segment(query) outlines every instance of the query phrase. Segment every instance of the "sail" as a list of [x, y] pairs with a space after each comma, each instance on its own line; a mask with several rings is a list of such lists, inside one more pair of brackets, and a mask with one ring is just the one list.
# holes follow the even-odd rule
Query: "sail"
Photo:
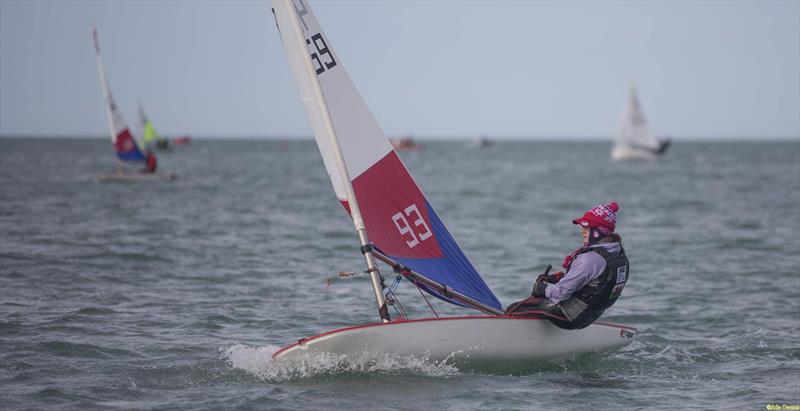
[[[341, 61], [305, 0], [273, 0], [273, 10], [285, 50], [327, 171], [333, 185], [336, 196], [350, 213], [350, 207], [346, 187], [339, 169], [336, 150], [340, 150], [361, 216], [371, 241], [390, 257], [431, 279], [489, 306], [500, 309], [501, 304], [466, 257], [400, 159], [353, 84]], [[425, 290], [447, 301], [458, 304], [453, 299]]]
[[161, 137], [156, 130], [152, 122], [146, 115], [143, 108], [140, 103], [139, 108], [139, 114], [143, 132], [142, 137], [142, 141], [145, 146], [148, 147], [154, 144], [164, 145], [167, 141]]
[[621, 120], [616, 140], [616, 146], [621, 147], [638, 148], [652, 150], [658, 150], [660, 145], [659, 141], [651, 134], [634, 85], [631, 86], [629, 101]]
[[100, 50], [98, 33], [96, 27], [92, 26], [92, 31], [96, 55], [96, 59], [102, 88], [106, 103], [106, 108], [107, 118], [111, 134], [111, 138], [117, 154], [118, 158], [125, 161], [145, 161], [145, 157], [142, 153], [128, 126], [126, 125], [110, 91], [107, 81], [105, 69], [102, 60]]

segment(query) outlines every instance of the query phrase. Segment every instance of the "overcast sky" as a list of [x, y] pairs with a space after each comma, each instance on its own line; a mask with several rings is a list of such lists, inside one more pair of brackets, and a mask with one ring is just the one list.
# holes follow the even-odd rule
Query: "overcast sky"
[[[592, 137], [609, 138], [614, 132], [632, 80], [637, 83], [642, 103], [654, 133], [679, 138], [800, 138], [800, 1], [617, 2], [481, 1], [311, 1], [311, 7], [375, 117], [389, 136], [411, 132], [419, 136], [473, 136], [483, 133], [497, 137], [540, 138]], [[111, 88], [130, 126], [134, 124], [137, 100], [141, 100], [161, 134], [187, 134], [208, 136], [310, 136], [310, 132], [267, 1], [30, 1], [0, 0], [0, 134], [106, 135], [108, 131], [90, 34], [92, 21], [98, 28]]]

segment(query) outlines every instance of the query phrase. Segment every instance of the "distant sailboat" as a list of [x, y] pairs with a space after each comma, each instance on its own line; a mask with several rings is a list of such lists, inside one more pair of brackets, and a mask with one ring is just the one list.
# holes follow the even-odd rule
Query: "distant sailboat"
[[418, 151], [423, 149], [424, 145], [416, 142], [412, 133], [402, 137], [391, 142], [394, 149], [400, 151]]
[[[541, 360], [585, 352], [617, 349], [630, 343], [635, 333], [633, 328], [600, 322], [578, 331], [561, 330], [545, 318], [505, 317], [502, 305], [464, 254], [408, 171], [360, 96], [337, 54], [305, 0], [273, 0], [273, 11], [296, 83], [336, 196], [352, 219], [366, 265], [381, 322], [343, 328], [300, 340], [275, 352], [272, 357], [282, 361], [302, 358], [306, 353], [323, 352], [354, 357], [366, 354], [422, 356], [434, 361], [449, 359], [459, 362], [513, 367], [526, 366]], [[392, 286], [386, 287], [377, 261], [385, 263], [394, 272], [395, 286], [404, 278], [421, 290], [447, 302], [480, 311], [485, 315], [409, 319], [398, 305]], [[399, 316], [392, 321], [389, 311], [393, 306]]]
[[478, 138], [474, 139], [469, 145], [469, 147], [478, 148], [485, 148], [494, 145], [494, 141], [488, 137], [489, 136], [485, 134], [481, 134]]
[[155, 164], [155, 153], [144, 153], [124, 121], [110, 90], [107, 80], [105, 68], [101, 57], [98, 33], [96, 27], [92, 26], [92, 33], [96, 54], [96, 58], [100, 79], [101, 87], [105, 98], [107, 119], [109, 124], [111, 137], [120, 165], [117, 172], [98, 176], [99, 181], [136, 181], [159, 180], [170, 180], [176, 177], [172, 174], [163, 174], [125, 171], [122, 167], [122, 163], [137, 164]]
[[187, 135], [183, 135], [185, 136], [174, 137], [172, 140], [172, 144], [175, 145], [187, 145], [191, 143], [191, 137]]
[[663, 156], [666, 152], [671, 142], [668, 138], [661, 141], [651, 134], [647, 121], [644, 114], [634, 85], [631, 86], [629, 101], [624, 111], [611, 153], [611, 158], [615, 160], [634, 159], [655, 159]]
[[141, 103], [139, 105], [139, 114], [143, 135], [143, 142], [146, 147], [154, 146], [158, 149], [163, 150], [170, 150], [170, 145], [169, 140], [159, 135], [152, 122], [145, 113]]

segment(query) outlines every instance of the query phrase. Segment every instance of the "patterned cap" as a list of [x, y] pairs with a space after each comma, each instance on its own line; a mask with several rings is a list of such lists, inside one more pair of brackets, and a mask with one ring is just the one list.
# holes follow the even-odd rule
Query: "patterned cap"
[[597, 206], [588, 211], [580, 218], [573, 220], [573, 224], [577, 224], [586, 227], [595, 227], [607, 230], [612, 233], [615, 229], [616, 219], [616, 213], [619, 209], [617, 202], [610, 202], [612, 203]]

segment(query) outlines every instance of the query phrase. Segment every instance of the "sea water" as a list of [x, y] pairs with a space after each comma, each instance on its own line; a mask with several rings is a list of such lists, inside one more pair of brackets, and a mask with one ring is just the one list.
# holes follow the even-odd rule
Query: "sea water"
[[[590, 409], [766, 409], [767, 404], [800, 404], [800, 142], [676, 143], [663, 161], [613, 163], [606, 142], [500, 142], [479, 150], [462, 141], [426, 142], [424, 150], [401, 156], [458, 242], [504, 305], [526, 297], [537, 274], [579, 246], [579, 231], [569, 222], [598, 202], [619, 202], [618, 228], [631, 261], [630, 280], [620, 300], [603, 319], [639, 328], [635, 342], [618, 352], [586, 355], [533, 365], [527, 371], [507, 374], [460, 370], [456, 365], [417, 357], [345, 358], [324, 354], [293, 365], [272, 362], [271, 354], [281, 346], [330, 329], [377, 321], [371, 287], [364, 277], [326, 282], [339, 271], [364, 271], [363, 262], [351, 223], [336, 199], [313, 141], [199, 141], [159, 155], [160, 169], [179, 175], [175, 182], [97, 183], [96, 176], [117, 170], [111, 145], [104, 139], [0, 139], [0, 405], [1, 409]], [[397, 293], [412, 319], [432, 316], [420, 294], [405, 282]], [[466, 315], [472, 312], [431, 300], [440, 315]]]

